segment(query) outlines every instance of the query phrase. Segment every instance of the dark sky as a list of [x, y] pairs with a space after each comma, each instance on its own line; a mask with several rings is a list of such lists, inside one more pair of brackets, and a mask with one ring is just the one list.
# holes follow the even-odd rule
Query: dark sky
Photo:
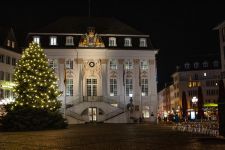
[[[198, 2], [190, 0], [186, 2], [175, 1], [167, 0], [169, 1], [151, 0], [92, 0], [91, 9], [91, 16], [99, 16], [114, 17], [145, 33], [150, 35], [154, 47], [160, 49], [157, 59], [158, 79], [158, 86], [160, 90], [166, 82], [170, 82], [170, 76], [175, 70], [176, 65], [180, 62], [187, 56], [210, 53], [219, 53], [219, 49], [218, 36], [217, 32], [211, 29], [225, 19], [225, 3], [207, 2], [206, 1]], [[0, 18], [0, 25], [5, 26], [12, 26], [15, 28], [17, 36], [23, 35], [23, 34], [45, 25], [63, 16], [88, 16], [88, 0], [75, 0], [67, 1], [65, 0], [58, 2], [56, 0], [47, 2], [43, 0], [34, 1], [20, 0], [14, 2], [10, 1], [1, 1]]]

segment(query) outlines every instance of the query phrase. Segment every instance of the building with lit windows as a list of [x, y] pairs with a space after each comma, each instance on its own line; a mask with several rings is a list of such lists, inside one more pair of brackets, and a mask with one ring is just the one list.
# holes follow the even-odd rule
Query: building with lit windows
[[[157, 103], [156, 63], [155, 56], [159, 50], [153, 48], [149, 35], [144, 34], [121, 22], [113, 18], [71, 17], [66, 17], [60, 19], [53, 23], [41, 29], [34, 32], [30, 32], [28, 35], [27, 43], [34, 41], [39, 44], [45, 51], [49, 60], [49, 64], [54, 70], [58, 78], [59, 89], [63, 91], [63, 95], [58, 99], [62, 101], [64, 110], [70, 123], [98, 122], [115, 123], [124, 123], [137, 121], [141, 116], [147, 121], [156, 121]], [[66, 77], [66, 84], [63, 83]]]
[[17, 43], [13, 29], [11, 29], [0, 27], [0, 116], [2, 112], [1, 106], [4, 104], [6, 104], [13, 100], [13, 94], [11, 90], [12, 86], [12, 84], [14, 68], [18, 59], [19, 59], [21, 54], [18, 52]]
[[171, 115], [178, 114], [181, 118], [182, 114], [182, 92], [186, 93], [187, 104], [188, 110], [188, 116], [194, 108], [192, 101], [193, 97], [198, 97], [198, 87], [201, 86], [203, 95], [204, 109], [206, 117], [215, 117], [217, 108], [218, 90], [218, 81], [220, 78], [221, 67], [220, 66], [219, 56], [208, 54], [210, 55], [198, 56], [190, 58], [188, 57], [189, 61], [185, 61], [182, 65], [177, 66], [176, 71], [171, 75], [173, 82], [167, 86], [158, 93], [159, 101], [159, 105], [158, 112], [161, 117], [168, 116], [170, 113]]

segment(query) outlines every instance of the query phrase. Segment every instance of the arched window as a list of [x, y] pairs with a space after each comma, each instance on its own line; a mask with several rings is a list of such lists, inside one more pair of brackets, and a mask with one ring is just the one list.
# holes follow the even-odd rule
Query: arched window
[[208, 67], [208, 63], [209, 62], [205, 61], [203, 63], [203, 68], [207, 68]]
[[199, 63], [197, 62], [194, 63], [194, 67], [195, 69], [199, 68]]
[[116, 39], [115, 37], [109, 37], [109, 46], [112, 47], [117, 46]]
[[185, 69], [190, 69], [190, 62], [189, 64], [188, 62], [184, 64]]

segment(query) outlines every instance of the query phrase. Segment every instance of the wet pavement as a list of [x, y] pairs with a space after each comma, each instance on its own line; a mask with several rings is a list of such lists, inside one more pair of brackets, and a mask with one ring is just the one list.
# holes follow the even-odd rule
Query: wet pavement
[[61, 130], [35, 131], [36, 132], [0, 132], [0, 150], [41, 150], [62, 150], [66, 149], [79, 150], [160, 150], [162, 149], [167, 150], [171, 149], [172, 150], [211, 150], [209, 149], [218, 150], [225, 150], [225, 139], [207, 136], [190, 134], [172, 130], [171, 127], [164, 125], [140, 124], [86, 124], [84, 125], [75, 125], [71, 126], [67, 129]]

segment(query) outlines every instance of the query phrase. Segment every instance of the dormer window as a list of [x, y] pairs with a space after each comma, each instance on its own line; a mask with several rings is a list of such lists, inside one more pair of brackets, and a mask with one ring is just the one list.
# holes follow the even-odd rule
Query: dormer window
[[199, 68], [199, 63], [197, 62], [194, 63], [194, 67], [195, 69]]
[[147, 47], [147, 45], [146, 38], [140, 38], [140, 45], [138, 46], [143, 47]]
[[132, 46], [131, 39], [132, 38], [125, 38], [124, 42], [124, 46], [127, 47], [131, 47]]
[[208, 62], [204, 61], [203, 64], [203, 68], [207, 68], [208, 66]]
[[66, 39], [66, 45], [74, 45], [73, 36], [67, 36]]
[[185, 63], [184, 65], [185, 69], [190, 69], [190, 64], [189, 63]]
[[13, 49], [14, 47], [15, 49], [15, 42], [13, 40], [11, 44], [13, 45], [11, 45]]
[[116, 38], [114, 37], [110, 37], [109, 40], [109, 46], [112, 47], [110, 46], [114, 47], [112, 46], [117, 46], [116, 42]]
[[57, 37], [55, 36], [51, 36], [50, 39], [50, 45], [54, 46], [57, 45]]
[[10, 40], [7, 40], [7, 46], [10, 47]]
[[40, 37], [38, 36], [34, 36], [33, 38], [33, 42], [34, 42], [40, 45]]
[[219, 63], [216, 59], [214, 62], [213, 60], [213, 67], [217, 68], [218, 66], [219, 68]]

